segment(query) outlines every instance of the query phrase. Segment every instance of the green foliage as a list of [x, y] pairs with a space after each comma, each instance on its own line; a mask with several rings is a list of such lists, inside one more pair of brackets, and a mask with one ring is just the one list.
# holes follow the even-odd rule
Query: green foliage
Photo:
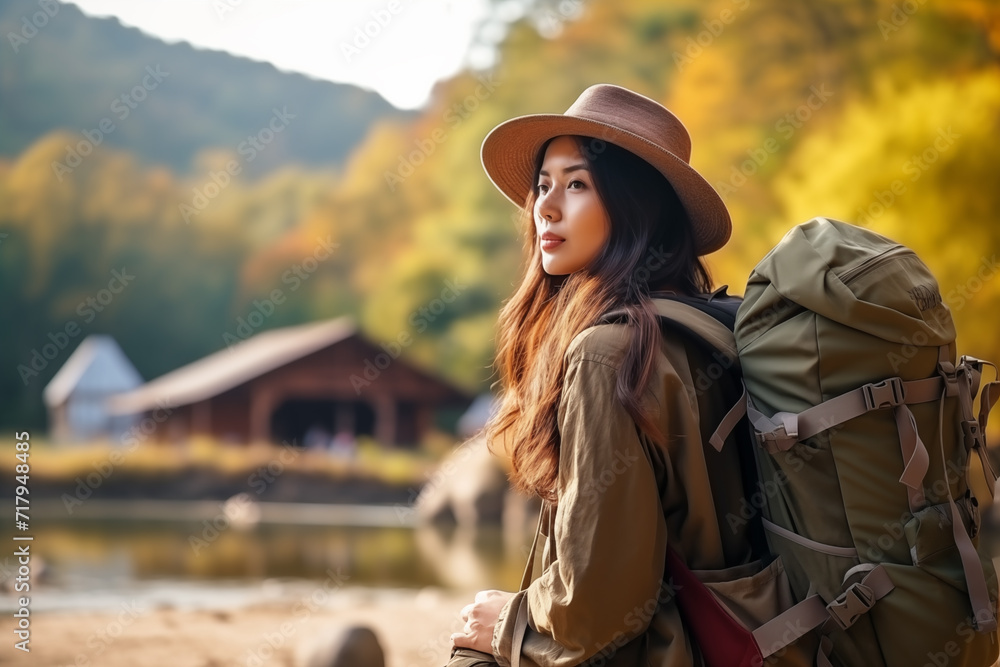
[[[183, 172], [192, 168], [202, 150], [223, 147], [236, 151], [244, 140], [266, 128], [275, 108], [288, 110], [295, 117], [264, 151], [244, 153], [246, 171], [259, 176], [290, 162], [311, 165], [341, 164], [376, 118], [412, 118], [413, 112], [400, 112], [376, 94], [351, 85], [330, 83], [279, 71], [271, 65], [192, 47], [188, 43], [168, 44], [121, 25], [117, 20], [85, 17], [75, 5], [51, 2], [59, 8], [34, 34], [22, 22], [40, 11], [38, 0], [8, 0], [0, 4], [0, 35], [4, 39], [0, 68], [0, 155], [15, 156], [41, 136], [63, 127], [77, 134], [97, 129], [104, 118], [115, 126], [104, 140], [111, 145], [130, 149], [146, 162], [163, 163]], [[24, 31], [32, 37], [25, 42], [10, 37]], [[149, 68], [161, 72], [160, 81], [149, 77]], [[133, 89], [148, 84], [132, 98]]]
[[[469, 389], [485, 389], [490, 381], [496, 313], [521, 276], [521, 234], [512, 205], [497, 192], [480, 168], [479, 145], [493, 125], [523, 113], [563, 112], [586, 86], [599, 82], [619, 83], [663, 102], [683, 120], [693, 136], [692, 162], [723, 195], [734, 217], [734, 241], [710, 259], [715, 278], [739, 294], [753, 265], [792, 225], [819, 214], [864, 224], [914, 247], [936, 272], [957, 318], [963, 351], [1000, 360], [996, 331], [1000, 287], [995, 279], [975, 281], [998, 245], [996, 176], [1000, 83], [1000, 14], [991, 2], [920, 3], [908, 14], [893, 0], [829, 0], [807, 3], [755, 0], [584, 2], [539, 1], [507, 27], [497, 66], [491, 72], [463, 72], [437, 86], [432, 102], [420, 114], [398, 114], [339, 96], [351, 92], [242, 63], [222, 77], [225, 56], [154, 43], [108, 22], [85, 20], [69, 5], [60, 10], [71, 31], [55, 22], [14, 58], [0, 60], [0, 153], [17, 156], [0, 167], [0, 336], [0, 422], [22, 426], [41, 424], [40, 389], [86, 333], [113, 333], [144, 376], [149, 379], [225, 345], [224, 335], [278, 289], [285, 298], [260, 329], [346, 314], [354, 315], [375, 343], [397, 342], [408, 359]], [[135, 81], [136, 65], [161, 61], [179, 73], [62, 181], [51, 167], [105, 113], [106, 102]], [[236, 146], [278, 106], [316, 110], [291, 121], [287, 144], [248, 166]], [[82, 333], [37, 377], [24, 384], [16, 369], [70, 320], [80, 320]], [[76, 312], [124, 265], [136, 279], [89, 323]], [[939, 130], [957, 135], [926, 168], [914, 173], [912, 159], [934, 146]], [[192, 207], [233, 160], [245, 166], [200, 207]], [[863, 216], [898, 179], [906, 188], [878, 216]], [[33, 5], [16, 1], [0, 12], [4, 32]], [[312, 257], [316, 270], [301, 273]]]
[[774, 186], [789, 219], [798, 220], [821, 214], [863, 225], [912, 247], [929, 265], [938, 279], [941, 294], [957, 320], [960, 351], [987, 358], [1000, 359], [996, 330], [1000, 308], [1000, 266], [995, 254], [1000, 245], [1000, 231], [995, 220], [1000, 207], [1000, 191], [988, 184], [997, 180], [992, 173], [1000, 162], [1000, 145], [996, 141], [1000, 113], [1000, 71], [987, 69], [973, 76], [915, 82], [902, 89], [887, 80], [880, 81], [873, 98], [856, 102], [844, 111], [835, 130], [806, 138], [794, 152]]

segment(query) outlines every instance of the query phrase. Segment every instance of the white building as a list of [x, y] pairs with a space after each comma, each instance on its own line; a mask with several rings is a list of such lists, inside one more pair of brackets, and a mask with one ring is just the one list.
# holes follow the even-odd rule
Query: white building
[[117, 440], [136, 423], [137, 415], [111, 415], [105, 410], [104, 401], [108, 396], [133, 389], [143, 384], [143, 379], [112, 337], [108, 335], [91, 335], [84, 339], [44, 389], [43, 398], [48, 410], [50, 437], [53, 441], [67, 441], [106, 437]]

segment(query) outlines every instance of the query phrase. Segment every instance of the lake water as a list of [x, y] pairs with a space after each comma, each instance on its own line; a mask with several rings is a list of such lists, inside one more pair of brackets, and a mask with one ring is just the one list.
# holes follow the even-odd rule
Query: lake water
[[[33, 575], [38, 575], [31, 588], [33, 610], [114, 608], [124, 599], [142, 598], [144, 602], [179, 607], [226, 607], [294, 593], [297, 587], [316, 586], [314, 582], [337, 577], [345, 586], [386, 589], [438, 587], [452, 589], [517, 589], [527, 552], [524, 543], [511, 544], [497, 527], [471, 533], [427, 527], [356, 527], [259, 524], [251, 529], [228, 528], [217, 532], [200, 523], [151, 521], [33, 521], [30, 532]], [[0, 560], [0, 573], [7, 595], [0, 596], [0, 608], [13, 609], [12, 585], [17, 565], [12, 546]], [[6, 545], [19, 545], [7, 530], [0, 538]]]

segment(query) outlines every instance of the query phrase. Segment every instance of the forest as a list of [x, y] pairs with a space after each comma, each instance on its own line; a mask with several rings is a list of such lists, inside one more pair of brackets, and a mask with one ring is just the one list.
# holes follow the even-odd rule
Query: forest
[[655, 1], [537, 0], [513, 19], [497, 1], [491, 31], [500, 58], [490, 71], [466, 71], [436, 85], [432, 102], [418, 113], [401, 113], [378, 99], [229, 57], [163, 43], [62, 6], [63, 18], [14, 50], [8, 36], [35, 3], [12, 2], [0, 18], [5, 49], [0, 68], [0, 423], [26, 429], [45, 425], [41, 390], [84, 336], [111, 333], [147, 380], [262, 330], [342, 315], [352, 315], [375, 343], [398, 346], [409, 360], [472, 391], [489, 389], [496, 314], [521, 275], [521, 240], [514, 209], [494, 188], [481, 168], [478, 149], [487, 132], [500, 121], [527, 113], [563, 112], [585, 87], [601, 81], [625, 86], [662, 102], [682, 119], [693, 137], [692, 162], [718, 190], [733, 214], [734, 234], [729, 246], [708, 258], [715, 281], [741, 294], [751, 268], [792, 225], [820, 215], [860, 224], [912, 247], [933, 270], [959, 329], [959, 353], [1000, 360], [1000, 283], [997, 278], [1000, 199], [1000, 5], [992, 0], [827, 0], [805, 3], [764, 0]]

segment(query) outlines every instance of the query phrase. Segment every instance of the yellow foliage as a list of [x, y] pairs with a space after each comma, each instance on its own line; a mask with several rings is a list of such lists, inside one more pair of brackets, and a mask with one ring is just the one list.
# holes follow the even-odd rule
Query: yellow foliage
[[873, 99], [854, 103], [845, 109], [835, 130], [812, 134], [798, 146], [774, 186], [789, 221], [801, 221], [820, 214], [863, 225], [912, 247], [936, 273], [944, 300], [954, 312], [960, 336], [960, 348], [989, 358], [1000, 359], [1000, 341], [995, 334], [1000, 324], [1000, 271], [995, 254], [1000, 245], [1000, 231], [996, 223], [1000, 194], [990, 183], [996, 183], [996, 165], [1000, 163], [1000, 145], [996, 140], [996, 120], [1000, 115], [1000, 71], [987, 70], [971, 77], [925, 80], [903, 88], [882, 80]]

